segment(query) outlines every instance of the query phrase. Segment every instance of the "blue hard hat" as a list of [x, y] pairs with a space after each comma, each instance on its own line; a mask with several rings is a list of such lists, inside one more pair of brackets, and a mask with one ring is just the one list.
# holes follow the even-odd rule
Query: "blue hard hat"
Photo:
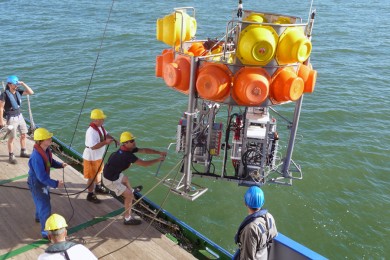
[[251, 186], [247, 191], [244, 196], [245, 200], [245, 204], [250, 208], [257, 209], [262, 207], [264, 203], [264, 194], [262, 190], [257, 186]]
[[13, 75], [11, 77], [10, 75], [7, 79], [7, 83], [10, 83], [15, 85], [17, 84], [19, 80], [17, 76]]

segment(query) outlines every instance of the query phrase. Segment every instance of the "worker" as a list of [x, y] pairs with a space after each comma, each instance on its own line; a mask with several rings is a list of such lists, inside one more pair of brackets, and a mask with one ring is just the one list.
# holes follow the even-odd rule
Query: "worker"
[[241, 224], [235, 236], [235, 242], [239, 248], [232, 259], [244, 260], [249, 259], [264, 260], [268, 259], [268, 252], [273, 239], [277, 235], [277, 231], [275, 221], [272, 215], [267, 210], [262, 208], [264, 203], [264, 192], [257, 186], [251, 186], [244, 195], [244, 200], [248, 211], [248, 215]]
[[71, 242], [66, 240], [67, 236], [67, 224], [65, 218], [58, 214], [52, 214], [47, 220], [45, 224], [45, 229], [48, 233], [48, 238], [52, 244], [45, 250], [45, 253], [41, 254], [38, 258], [38, 260], [55, 260], [62, 259], [73, 260], [71, 259], [78, 260], [80, 259], [85, 260], [96, 260], [97, 258], [89, 249], [82, 245]]
[[114, 138], [107, 132], [103, 125], [106, 117], [102, 109], [93, 109], [90, 116], [91, 122], [86, 132], [85, 143], [85, 148], [83, 154], [83, 170], [84, 178], [88, 179], [87, 184], [88, 195], [87, 196], [87, 201], [97, 204], [102, 202], [97, 198], [96, 194], [107, 194], [110, 192], [101, 184], [101, 176], [103, 169], [103, 158], [105, 154], [105, 150], [108, 145], [113, 142], [116, 142]]
[[[131, 132], [123, 132], [120, 137], [120, 141], [121, 145], [119, 150], [111, 154], [104, 168], [103, 175], [103, 181], [106, 187], [114, 192], [118, 196], [123, 195], [125, 199], [124, 204], [125, 208], [124, 221], [124, 225], [138, 225], [142, 223], [141, 220], [136, 217], [131, 215], [132, 202], [134, 197], [133, 193], [134, 191], [131, 186], [127, 176], [123, 175], [123, 171], [129, 168], [134, 163], [137, 165], [147, 167], [164, 160], [167, 153], [148, 148], [138, 148], [135, 141], [135, 138]], [[150, 160], [143, 160], [137, 157], [136, 153], [153, 154], [159, 155], [158, 158]]]
[[34, 131], [34, 137], [35, 143], [34, 148], [28, 163], [29, 169], [27, 182], [33, 198], [34, 203], [36, 207], [35, 218], [36, 222], [41, 222], [41, 234], [43, 238], [47, 238], [47, 233], [44, 229], [45, 222], [51, 213], [50, 192], [50, 188], [60, 188], [65, 185], [61, 179], [57, 180], [50, 178], [50, 168], [63, 168], [67, 166], [67, 164], [54, 159], [51, 152], [50, 147], [52, 140], [53, 133], [50, 133], [46, 128], [39, 128]]

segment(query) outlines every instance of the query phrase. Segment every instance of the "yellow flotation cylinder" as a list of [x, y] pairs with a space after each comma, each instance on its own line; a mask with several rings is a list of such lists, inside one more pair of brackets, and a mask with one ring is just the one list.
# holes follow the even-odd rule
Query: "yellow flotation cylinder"
[[308, 38], [304, 34], [303, 27], [290, 27], [285, 29], [285, 30], [280, 37], [276, 54], [276, 59], [279, 65], [283, 65], [292, 63], [301, 62], [301, 63], [307, 60], [310, 55], [312, 49], [312, 45]]
[[222, 64], [210, 63], [205, 63], [199, 70], [199, 72], [196, 83], [196, 88], [198, 92], [199, 96], [205, 99], [213, 101], [220, 102], [224, 101], [228, 96], [230, 91], [231, 83], [231, 73], [227, 66]]
[[269, 26], [264, 26], [253, 24], [246, 27], [240, 34], [238, 42], [237, 51], [237, 56], [241, 63], [245, 65], [256, 65], [263, 66], [269, 63], [273, 58], [275, 53], [276, 47], [278, 40], [278, 36], [274, 29]]
[[190, 74], [190, 61], [189, 57], [178, 55], [174, 61], [165, 65], [163, 68], [163, 78], [165, 82], [168, 86], [176, 89], [182, 92], [187, 93], [188, 93], [189, 88]]
[[195, 18], [189, 16], [186, 12], [180, 10], [157, 20], [156, 27], [156, 36], [157, 40], [161, 41], [171, 46], [175, 46], [180, 45], [180, 38], [183, 42], [189, 40], [194, 37], [196, 33], [197, 25]]
[[298, 99], [302, 96], [304, 88], [304, 82], [302, 78], [298, 77], [293, 68], [291, 67], [285, 67], [283, 68], [279, 68], [274, 74], [272, 78], [272, 82], [270, 86], [270, 98], [273, 103], [276, 103], [290, 101], [294, 101]]
[[278, 24], [291, 24], [291, 22], [290, 18], [281, 16], [282, 17], [280, 17], [273, 23]]
[[164, 49], [161, 55], [158, 55], [156, 58], [156, 66], [155, 73], [156, 77], [162, 77], [163, 75], [163, 68], [165, 65], [170, 63], [173, 62], [174, 58], [174, 56], [173, 49]]
[[259, 105], [265, 101], [268, 96], [269, 92], [269, 86], [271, 79], [267, 71], [262, 68], [243, 67], [235, 74], [233, 84], [232, 96], [238, 105], [250, 106]]
[[304, 93], [313, 93], [315, 87], [317, 75], [317, 71], [312, 69], [312, 68], [311, 64], [307, 65], [301, 64], [300, 65], [298, 69], [298, 76], [303, 79], [304, 83]]
[[243, 19], [243, 21], [248, 22], [252, 22], [263, 23], [267, 22], [266, 17], [265, 19], [264, 15], [257, 13], [251, 13], [250, 15]]

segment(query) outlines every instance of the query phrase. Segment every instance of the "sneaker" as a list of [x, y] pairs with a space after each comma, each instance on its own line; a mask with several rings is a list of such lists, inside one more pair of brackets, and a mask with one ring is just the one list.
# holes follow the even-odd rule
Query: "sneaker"
[[136, 219], [132, 217], [128, 220], [124, 219], [124, 225], [139, 225], [143, 222], [139, 219]]
[[96, 186], [95, 189], [95, 193], [102, 194], [109, 194], [110, 192], [108, 189], [103, 186]]
[[22, 151], [21, 150], [20, 157], [23, 158], [30, 158], [30, 154], [26, 153], [28, 152]]
[[101, 200], [97, 198], [97, 197], [96, 195], [92, 193], [91, 195], [90, 192], [87, 196], [87, 201], [92, 202], [96, 204], [102, 203], [101, 202]]
[[132, 213], [131, 218], [141, 220], [141, 217], [135, 214], [133, 214]]
[[12, 154], [10, 155], [9, 156], [9, 162], [12, 164], [17, 164], [17, 159], [16, 161], [15, 156], [16, 155]]
[[135, 187], [134, 186], [133, 193], [137, 193], [142, 191], [143, 187], [144, 186], [140, 185]]

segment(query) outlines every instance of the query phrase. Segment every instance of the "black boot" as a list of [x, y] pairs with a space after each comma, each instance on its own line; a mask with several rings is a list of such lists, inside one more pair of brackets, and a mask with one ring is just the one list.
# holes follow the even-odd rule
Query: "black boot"
[[27, 150], [22, 148], [21, 150], [20, 157], [25, 158], [29, 158], [30, 157], [30, 153], [29, 155], [26, 151]]
[[87, 197], [87, 201], [97, 204], [101, 203], [101, 200], [97, 198], [97, 197], [96, 195], [92, 193], [88, 193]]
[[10, 153], [9, 156], [9, 162], [12, 164], [17, 164], [17, 160], [15, 159], [15, 155], [12, 153]]

